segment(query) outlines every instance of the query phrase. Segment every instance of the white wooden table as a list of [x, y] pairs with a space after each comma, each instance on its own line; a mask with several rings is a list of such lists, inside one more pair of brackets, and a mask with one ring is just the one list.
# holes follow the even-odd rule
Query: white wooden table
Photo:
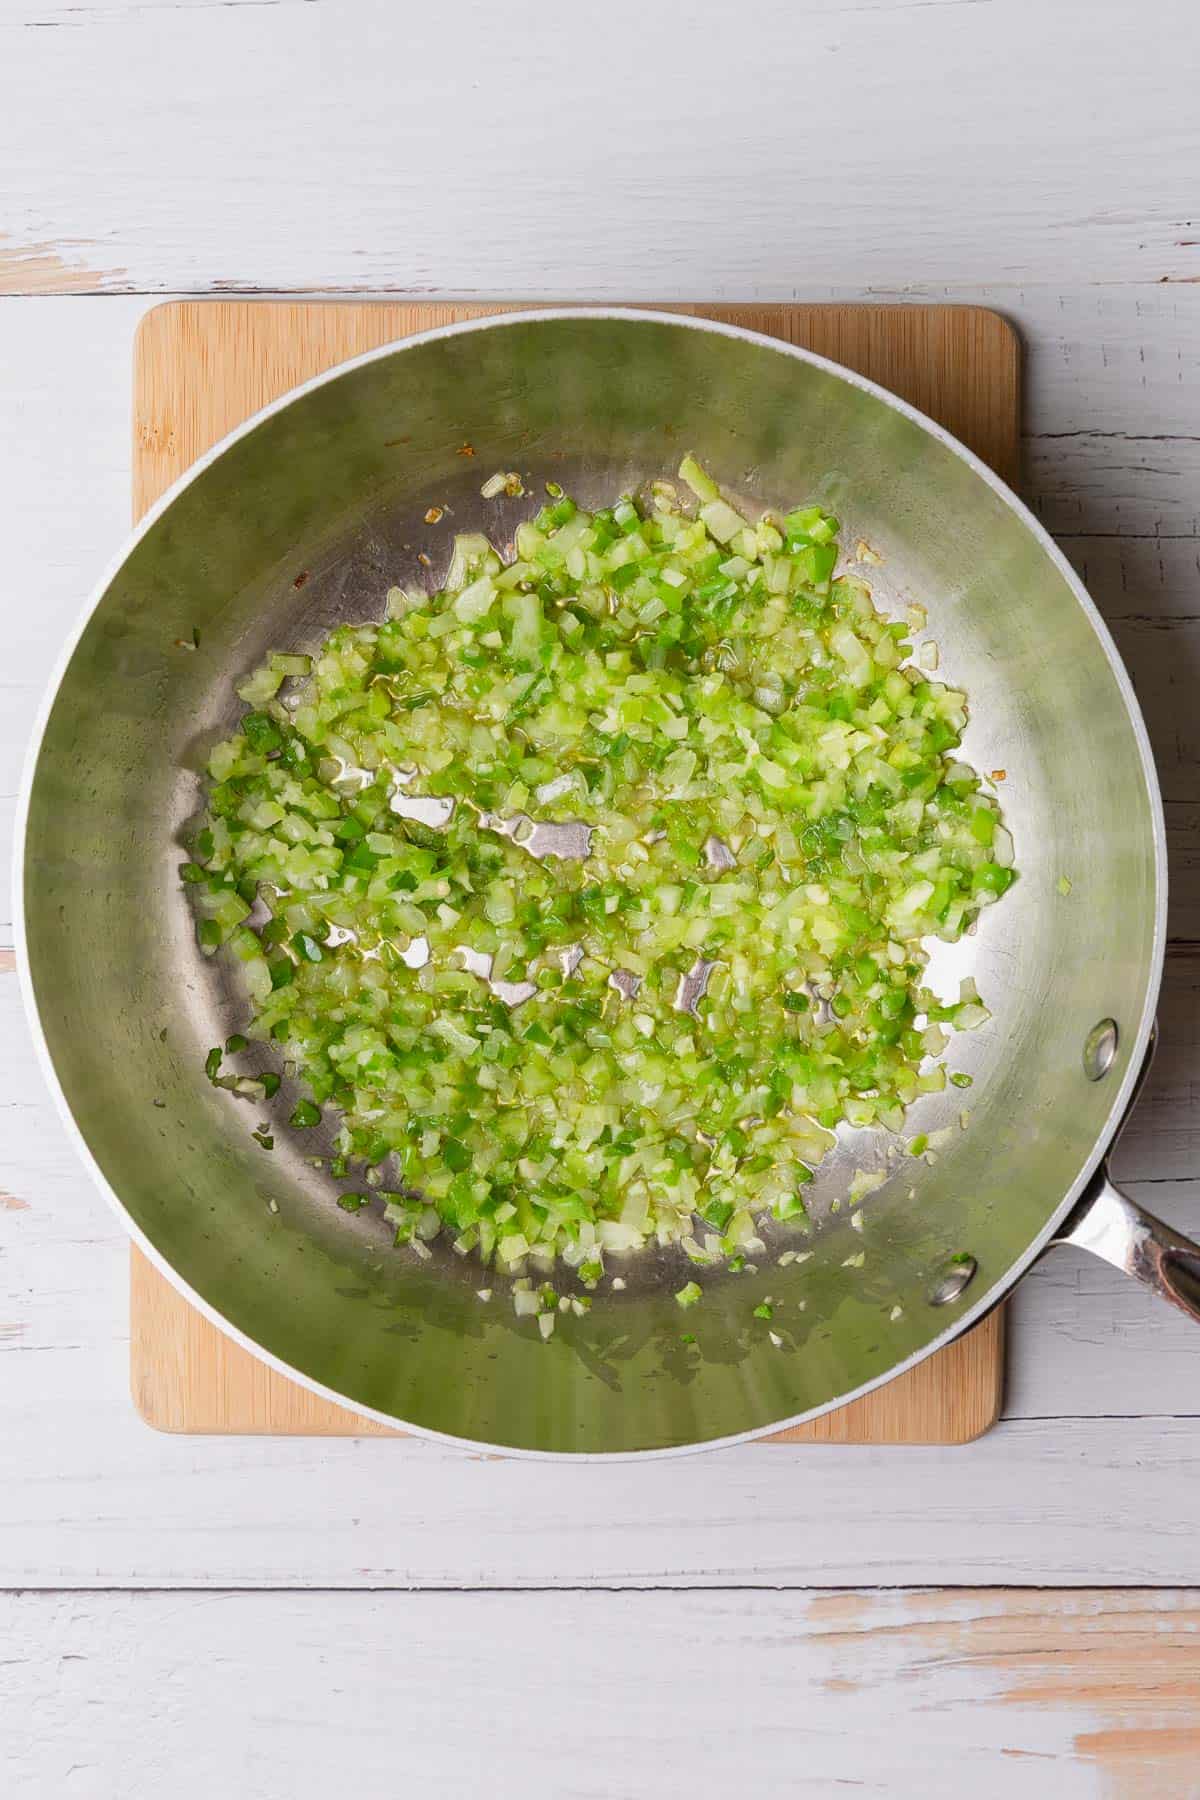
[[[126, 1392], [125, 1241], [73, 1160], [31, 1057], [8, 950], [0, 949], [0, 1790], [19, 1800], [432, 1795], [674, 1796], [830, 1791], [842, 1782], [896, 1795], [1200, 1794], [1200, 1335], [1102, 1267], [1060, 1252], [1033, 1273], [1014, 1300], [1006, 1418], [967, 1450], [738, 1449], [705, 1458], [580, 1470], [474, 1459], [417, 1442], [166, 1439], [137, 1421]], [[996, 305], [1022, 328], [1028, 355], [1025, 490], [1089, 583], [1126, 656], [1149, 719], [1166, 796], [1174, 890], [1159, 1062], [1116, 1160], [1132, 1190], [1168, 1218], [1200, 1231], [1200, 13], [1194, 0], [750, 0], [736, 7], [448, 2], [421, 10], [390, 0], [0, 0], [0, 829], [7, 858], [22, 748], [56, 648], [129, 519], [129, 344], [151, 295], [338, 291], [534, 298], [952, 298]]]

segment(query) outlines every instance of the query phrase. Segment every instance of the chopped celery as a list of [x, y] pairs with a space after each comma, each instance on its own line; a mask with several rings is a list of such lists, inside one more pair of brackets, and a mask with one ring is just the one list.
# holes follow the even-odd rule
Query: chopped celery
[[[803, 1190], [842, 1122], [900, 1130], [907, 1105], [944, 1084], [945, 1029], [975, 1029], [989, 1018], [972, 985], [947, 1006], [922, 987], [929, 937], [956, 941], [1014, 880], [1011, 837], [957, 749], [966, 723], [966, 698], [906, 658], [905, 626], [880, 614], [858, 576], [838, 575], [838, 522], [817, 505], [748, 521], [690, 456], [678, 472], [694, 501], [657, 482], [647, 507], [626, 496], [591, 514], [547, 482], [548, 505], [520, 526], [509, 565], [482, 534], [458, 535], [443, 588], [430, 596], [390, 591], [382, 620], [336, 628], [310, 656], [277, 650], [238, 687], [249, 711], [209, 759], [208, 812], [181, 872], [205, 953], [226, 949], [246, 993], [248, 1023], [226, 1048], [269, 1042], [302, 1084], [289, 1123], [304, 1131], [327, 1119], [338, 1133], [329, 1171], [382, 1193], [397, 1242], [422, 1257], [434, 1236], [518, 1281], [521, 1306], [548, 1336], [558, 1311], [582, 1314], [583, 1299], [532, 1285], [562, 1263], [587, 1290], [604, 1280], [606, 1260], [654, 1243], [679, 1244], [692, 1263], [745, 1267], [764, 1217], [806, 1230]], [[205, 1065], [218, 1087], [247, 1079], [269, 1099], [281, 1077], [222, 1077], [219, 1047]], [[517, 480], [498, 474], [484, 488], [516, 496]], [[365, 1191], [340, 1195], [346, 1212], [368, 1205]], [[675, 1296], [685, 1308], [702, 1297], [690, 1281]], [[852, 1202], [883, 1177], [858, 1176]]]

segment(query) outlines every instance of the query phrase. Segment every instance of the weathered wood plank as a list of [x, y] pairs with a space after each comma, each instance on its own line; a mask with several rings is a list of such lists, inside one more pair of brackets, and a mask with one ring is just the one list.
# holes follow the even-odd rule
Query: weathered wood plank
[[1193, 280], [1200, 274], [1195, 194], [1198, 129], [1193, 84], [1200, 25], [1188, 0], [1106, 0], [1101, 24], [1087, 1], [863, 5], [860, 0], [751, 0], [736, 14], [703, 4], [683, 32], [672, 10], [610, 0], [600, 29], [590, 8], [563, 9], [551, 31], [534, 0], [422, 10], [378, 0], [310, 0], [310, 4], [179, 4], [177, 0], [10, 0], [0, 24], [10, 80], [0, 121], [0, 287], [11, 292], [329, 290], [485, 295], [794, 297], [796, 286], [974, 282]]
[[704, 1800], [757, 1791], [825, 1795], [846, 1785], [880, 1794], [957, 1797], [965, 1783], [993, 1799], [1192, 1795], [1200, 1746], [1200, 1608], [1188, 1593], [1134, 1594], [1072, 1593], [589, 1594], [387, 1595], [280, 1594], [9, 1596], [0, 1599], [5, 1655], [6, 1769], [18, 1795], [146, 1796], [167, 1791], [180, 1800], [251, 1791], [265, 1800], [308, 1800], [336, 1791], [522, 1797], [536, 1788], [567, 1800], [650, 1795]]

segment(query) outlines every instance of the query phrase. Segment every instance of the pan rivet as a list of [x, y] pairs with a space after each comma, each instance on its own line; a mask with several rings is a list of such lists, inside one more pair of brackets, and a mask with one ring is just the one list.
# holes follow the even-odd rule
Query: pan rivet
[[1112, 1018], [1106, 1018], [1097, 1023], [1089, 1033], [1084, 1045], [1083, 1060], [1084, 1073], [1090, 1081], [1098, 1081], [1106, 1074], [1114, 1061], [1118, 1044], [1118, 1026]]
[[969, 1254], [963, 1253], [951, 1258], [929, 1294], [929, 1304], [936, 1306], [946, 1305], [958, 1298], [970, 1283], [978, 1269], [977, 1260]]

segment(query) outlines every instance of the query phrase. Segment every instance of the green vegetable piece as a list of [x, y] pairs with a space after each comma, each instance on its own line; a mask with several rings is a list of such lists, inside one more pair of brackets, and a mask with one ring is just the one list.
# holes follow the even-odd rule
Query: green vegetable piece
[[283, 738], [280, 728], [268, 714], [251, 712], [244, 717], [241, 723], [241, 730], [252, 749], [261, 754], [265, 754], [277, 750], [282, 746]]
[[706, 503], [717, 500], [720, 496], [717, 485], [690, 453], [682, 459], [678, 472], [680, 479], [684, 481], [700, 501]]
[[[335, 1128], [334, 1180], [395, 1164], [402, 1191], [382, 1198], [397, 1240], [421, 1247], [446, 1227], [457, 1255], [479, 1259], [481, 1292], [516, 1278], [517, 1311], [536, 1313], [542, 1335], [584, 1301], [543, 1281], [563, 1257], [589, 1292], [603, 1280], [605, 1257], [681, 1242], [694, 1261], [742, 1269], [763, 1215], [809, 1230], [803, 1196], [839, 1125], [901, 1129], [910, 1102], [946, 1082], [939, 1022], [970, 1030], [989, 1016], [972, 989], [946, 1007], [925, 992], [930, 934], [955, 943], [1013, 880], [999, 806], [955, 752], [966, 722], [966, 697], [909, 663], [909, 625], [882, 613], [855, 574], [838, 577], [838, 522], [812, 504], [752, 518], [688, 457], [678, 479], [588, 513], [550, 483], [546, 504], [502, 555], [481, 534], [459, 534], [440, 592], [397, 591], [382, 622], [338, 625], [310, 655], [277, 650], [239, 685], [246, 717], [209, 758], [208, 807], [180, 876], [205, 954], [223, 950], [251, 1022], [228, 1045], [269, 1044], [307, 1098], [290, 1108], [296, 1128]], [[209, 1078], [249, 1099], [279, 1092], [280, 1075], [222, 1075], [219, 1052]], [[586, 863], [541, 845], [551, 820], [591, 837]]]
[[[807, 1208], [799, 1195], [794, 1193], [786, 1193], [777, 1199], [773, 1208], [774, 1216], [783, 1221], [808, 1218]], [[803, 1169], [803, 1177], [805, 1181], [812, 1179], [811, 1172], [801, 1166], [792, 1170], [793, 1178], [800, 1179], [799, 1169]]]
[[1004, 894], [1014, 881], [1014, 872], [1011, 868], [1003, 867], [994, 863], [985, 863], [975, 869], [972, 878], [972, 889], [975, 893], [986, 891], [999, 896]]
[[994, 811], [990, 807], [979, 806], [972, 810], [970, 818], [971, 834], [978, 843], [989, 848], [994, 840], [997, 819]]
[[470, 1151], [457, 1139], [449, 1138], [442, 1144], [442, 1158], [448, 1168], [456, 1172], [467, 1169], [471, 1164], [472, 1159]]

